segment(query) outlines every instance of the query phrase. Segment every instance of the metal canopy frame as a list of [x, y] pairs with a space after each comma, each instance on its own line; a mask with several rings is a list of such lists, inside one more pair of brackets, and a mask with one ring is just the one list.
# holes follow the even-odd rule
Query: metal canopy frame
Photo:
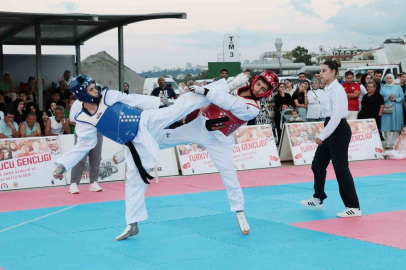
[[[186, 13], [162, 13], [131, 15], [74, 14], [23, 13], [11, 12], [0, 12], [0, 74], [4, 72], [3, 57], [3, 45], [32, 45], [36, 46], [36, 54], [37, 78], [42, 78], [41, 49], [41, 45], [70, 46], [76, 46], [76, 72], [78, 75], [81, 71], [80, 58], [80, 46], [90, 39], [100, 34], [118, 27], [119, 74], [119, 90], [123, 92], [124, 76], [124, 49], [123, 40], [124, 38], [123, 27], [129, 24], [143, 21], [159, 19], [187, 19]], [[41, 111], [43, 108], [43, 93], [42, 84], [38, 83], [38, 101]]]

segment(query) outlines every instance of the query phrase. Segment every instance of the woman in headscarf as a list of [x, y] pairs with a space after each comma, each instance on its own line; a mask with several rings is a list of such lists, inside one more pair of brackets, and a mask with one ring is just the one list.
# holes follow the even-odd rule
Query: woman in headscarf
[[385, 108], [382, 117], [381, 130], [385, 136], [384, 147], [388, 148], [392, 148], [395, 144], [403, 127], [403, 108], [402, 104], [404, 100], [404, 94], [400, 86], [393, 83], [395, 79], [391, 73], [386, 76], [386, 83], [381, 89], [380, 93], [383, 97], [385, 102]]
[[322, 114], [323, 109], [323, 103], [325, 91], [321, 89], [320, 90], [319, 82], [317, 79], [313, 79], [311, 83], [312, 83], [312, 89], [307, 92], [308, 107], [307, 108], [307, 115], [306, 120], [309, 122], [325, 121]]

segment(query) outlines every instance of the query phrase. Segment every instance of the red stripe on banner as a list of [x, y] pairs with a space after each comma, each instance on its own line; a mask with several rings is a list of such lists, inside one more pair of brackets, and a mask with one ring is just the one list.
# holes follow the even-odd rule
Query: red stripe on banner
[[[96, 193], [88, 191], [88, 185], [79, 185], [80, 194], [73, 195], [68, 192], [69, 186], [60, 187], [0, 192], [0, 212], [5, 212], [61, 206], [90, 203], [120, 200], [124, 200], [124, 182], [100, 183], [104, 191]], [[157, 185], [153, 179], [147, 190], [146, 196], [151, 197], [192, 193], [220, 190], [224, 190], [225, 188], [218, 173], [213, 174], [209, 174], [190, 176], [183, 176], [160, 178]], [[254, 187], [310, 182], [313, 182], [313, 175], [310, 166], [287, 166], [278, 168], [243, 171], [238, 171], [239, 180], [243, 188]], [[350, 162], [350, 168], [354, 177], [358, 177], [383, 174], [404, 172], [404, 161], [388, 160], [377, 160], [373, 161]], [[331, 164], [328, 168], [327, 179], [335, 179], [335, 173]]]
[[406, 211], [396, 211], [392, 212], [387, 212], [363, 216], [364, 217], [346, 218], [339, 218], [291, 224], [293, 226], [316, 231], [342, 236], [364, 241], [385, 245], [402, 249], [406, 249], [406, 238], [404, 226], [406, 222]]

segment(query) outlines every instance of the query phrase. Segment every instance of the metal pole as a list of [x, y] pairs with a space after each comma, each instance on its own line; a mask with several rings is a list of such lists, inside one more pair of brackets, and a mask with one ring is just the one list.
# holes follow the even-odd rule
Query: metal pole
[[124, 53], [123, 34], [123, 25], [119, 25], [121, 26], [118, 26], [118, 41], [119, 59], [119, 91], [123, 91], [124, 83]]
[[80, 45], [76, 45], [75, 47], [76, 51], [76, 75], [82, 74], [81, 73], [81, 54]]
[[41, 26], [38, 22], [35, 25], [35, 36], [36, 56], [36, 73], [37, 77], [38, 93], [38, 97], [37, 101], [40, 109], [42, 112], [43, 108], [43, 95], [42, 74], [42, 67], [41, 54], [42, 56], [41, 49]]
[[1, 76], [4, 72], [4, 59], [3, 50], [3, 46], [4, 45], [0, 44], [0, 74]]

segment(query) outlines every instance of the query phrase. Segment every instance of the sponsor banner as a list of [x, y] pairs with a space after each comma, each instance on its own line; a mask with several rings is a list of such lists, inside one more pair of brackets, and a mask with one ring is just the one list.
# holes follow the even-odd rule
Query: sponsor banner
[[[103, 138], [102, 153], [101, 160], [99, 169], [98, 182], [104, 182], [111, 181], [124, 180], [125, 174], [125, 170], [123, 150], [123, 146], [105, 137]], [[59, 136], [62, 146], [62, 154], [66, 153], [74, 147], [74, 134], [66, 135]], [[89, 159], [87, 158], [82, 176], [80, 183], [90, 183], [89, 174]], [[66, 178], [67, 184], [71, 184], [71, 174], [72, 170], [66, 173]]]
[[[99, 169], [98, 182], [104, 182], [121, 180], [125, 180], [125, 169], [124, 146], [117, 143], [105, 137], [103, 138], [102, 153], [102, 158]], [[179, 175], [179, 174], [174, 147], [170, 149], [160, 150], [157, 162], [158, 177], [174, 175]], [[62, 153], [67, 152], [74, 147], [74, 135], [64, 135], [60, 137], [62, 145]], [[87, 158], [82, 176], [81, 183], [90, 183], [89, 174], [89, 162]], [[66, 173], [66, 180], [69, 185], [71, 182], [71, 171]], [[151, 168], [150, 174], [155, 177], [155, 168]]]
[[66, 180], [64, 176], [62, 179], [53, 179], [53, 172], [55, 169], [54, 162], [61, 154], [61, 145], [58, 136], [45, 137], [16, 138], [6, 139], [1, 139], [0, 144], [0, 190], [8, 190], [58, 185], [66, 185]]
[[154, 177], [156, 177], [156, 170], [158, 173], [158, 177], [169, 176], [179, 175], [179, 170], [176, 155], [176, 151], [174, 146], [173, 148], [163, 149], [159, 151], [159, 154], [157, 160], [157, 166], [153, 168], [150, 169], [150, 175]]
[[[315, 142], [316, 138], [324, 128], [324, 123], [320, 122], [309, 122], [305, 123], [285, 124], [283, 140], [280, 150], [282, 152], [286, 151], [287, 142], [289, 142], [290, 148], [290, 154], [286, 153], [280, 153], [280, 155], [286, 157], [286, 160], [293, 160], [295, 165], [311, 164], [317, 148], [318, 146]], [[349, 161], [376, 159], [382, 159], [383, 149], [375, 119], [363, 119], [361, 120], [349, 120], [348, 123], [350, 125], [352, 132], [352, 136], [349, 147]]]
[[[243, 170], [263, 168], [277, 167], [281, 165], [272, 131], [272, 127], [269, 125], [260, 125], [256, 126], [242, 126], [233, 133], [235, 144], [233, 150], [234, 168], [238, 170]], [[190, 144], [177, 146], [177, 151], [182, 172], [183, 175], [187, 175], [209, 173], [218, 172], [210, 158], [208, 153], [204, 146], [196, 143], [192, 143]]]

